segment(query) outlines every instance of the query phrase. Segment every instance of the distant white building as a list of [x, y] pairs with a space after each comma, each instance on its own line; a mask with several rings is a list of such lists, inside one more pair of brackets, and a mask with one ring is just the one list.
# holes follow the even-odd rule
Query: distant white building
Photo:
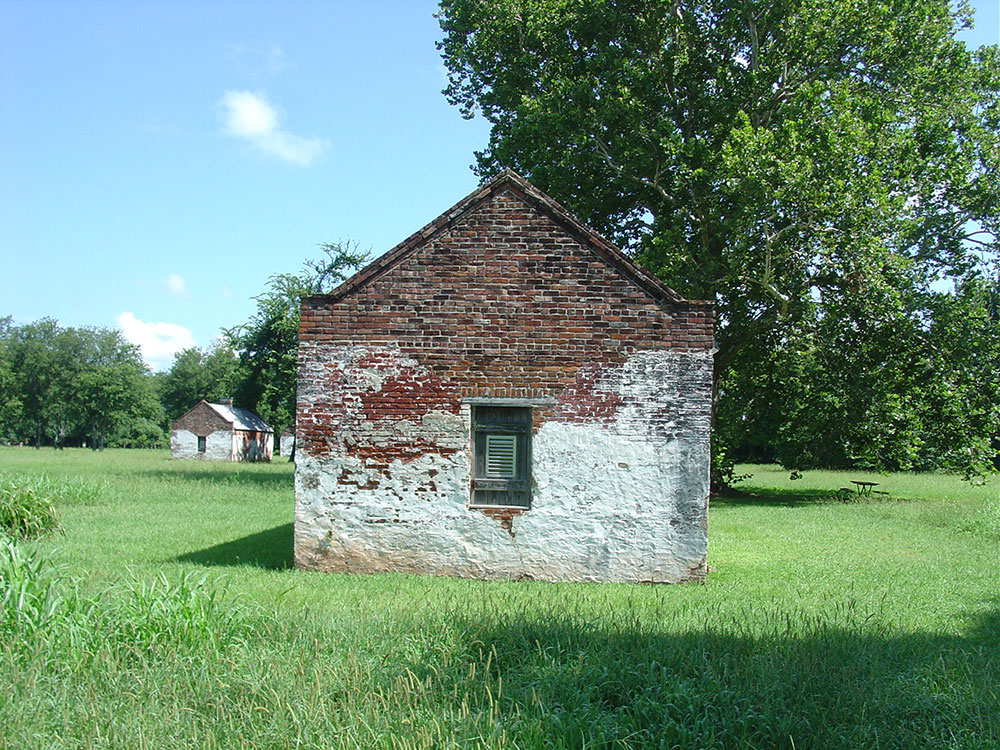
[[230, 399], [223, 399], [221, 404], [209, 403], [203, 400], [173, 422], [170, 441], [172, 458], [190, 458], [219, 461], [270, 461], [272, 457], [274, 437], [272, 428], [258, 416], [249, 410], [233, 407]]

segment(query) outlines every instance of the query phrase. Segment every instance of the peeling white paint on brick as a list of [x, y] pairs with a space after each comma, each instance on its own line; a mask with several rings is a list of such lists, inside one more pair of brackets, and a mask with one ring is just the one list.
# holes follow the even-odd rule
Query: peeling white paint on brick
[[[597, 388], [614, 394], [621, 403], [611, 423], [548, 420], [542, 424], [532, 438], [532, 509], [511, 516], [508, 529], [490, 514], [469, 507], [470, 409], [464, 405], [458, 414], [431, 411], [418, 419], [354, 423], [327, 455], [313, 456], [300, 449], [296, 472], [295, 560], [302, 567], [350, 571], [396, 571], [482, 577], [526, 577], [557, 580], [670, 582], [704, 577], [709, 463], [708, 428], [703, 395], [710, 386], [711, 362], [708, 354], [651, 351], [638, 353], [619, 366], [600, 371]], [[397, 459], [382, 467], [372, 467], [349, 453], [352, 442], [362, 439], [382, 445], [411, 442], [420, 436], [449, 451], [448, 455], [430, 451], [409, 461]], [[372, 393], [398, 368], [382, 359], [379, 373], [351, 372], [353, 388]], [[372, 352], [346, 346], [323, 363], [313, 360], [311, 367], [354, 367]], [[352, 410], [358, 402], [344, 398], [345, 410]]]

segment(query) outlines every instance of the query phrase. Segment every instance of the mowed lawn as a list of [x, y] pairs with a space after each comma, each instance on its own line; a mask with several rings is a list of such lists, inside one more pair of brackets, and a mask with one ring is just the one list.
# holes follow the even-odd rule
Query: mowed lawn
[[[31, 627], [7, 623], [0, 632], [0, 748], [264, 748], [475, 747], [508, 748], [1000, 748], [1000, 482], [972, 486], [955, 477], [811, 472], [795, 482], [774, 466], [740, 467], [752, 475], [737, 497], [712, 502], [708, 582], [675, 586], [491, 582], [396, 575], [353, 576], [306, 573], [291, 569], [293, 470], [283, 458], [268, 466], [171, 461], [165, 452], [0, 449], [0, 478], [31, 482], [55, 494], [62, 533], [45, 539], [37, 553], [57, 566], [35, 573], [62, 612]], [[886, 493], [864, 502], [838, 503], [833, 493], [853, 479], [876, 481]]]

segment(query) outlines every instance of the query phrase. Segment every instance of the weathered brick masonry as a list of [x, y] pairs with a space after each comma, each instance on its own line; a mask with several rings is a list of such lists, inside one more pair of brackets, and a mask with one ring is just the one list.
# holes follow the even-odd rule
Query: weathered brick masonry
[[[456, 575], [584, 580], [678, 581], [705, 577], [713, 312], [712, 304], [683, 300], [519, 177], [506, 171], [330, 294], [305, 301], [300, 324], [296, 491], [296, 562], [307, 568], [358, 571], [393, 570]], [[470, 492], [474, 408], [530, 406], [530, 507], [473, 507]]]

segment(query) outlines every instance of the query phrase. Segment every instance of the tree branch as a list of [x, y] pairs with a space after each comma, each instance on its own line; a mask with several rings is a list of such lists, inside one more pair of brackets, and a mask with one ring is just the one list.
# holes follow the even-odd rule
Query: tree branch
[[609, 148], [595, 133], [590, 136], [596, 144], [603, 160], [610, 167], [620, 176], [642, 185], [655, 191], [660, 194], [663, 199], [669, 202], [676, 202], [673, 196], [668, 193], [656, 180], [650, 180], [647, 178], [627, 173], [625, 169], [616, 163], [611, 155]]

